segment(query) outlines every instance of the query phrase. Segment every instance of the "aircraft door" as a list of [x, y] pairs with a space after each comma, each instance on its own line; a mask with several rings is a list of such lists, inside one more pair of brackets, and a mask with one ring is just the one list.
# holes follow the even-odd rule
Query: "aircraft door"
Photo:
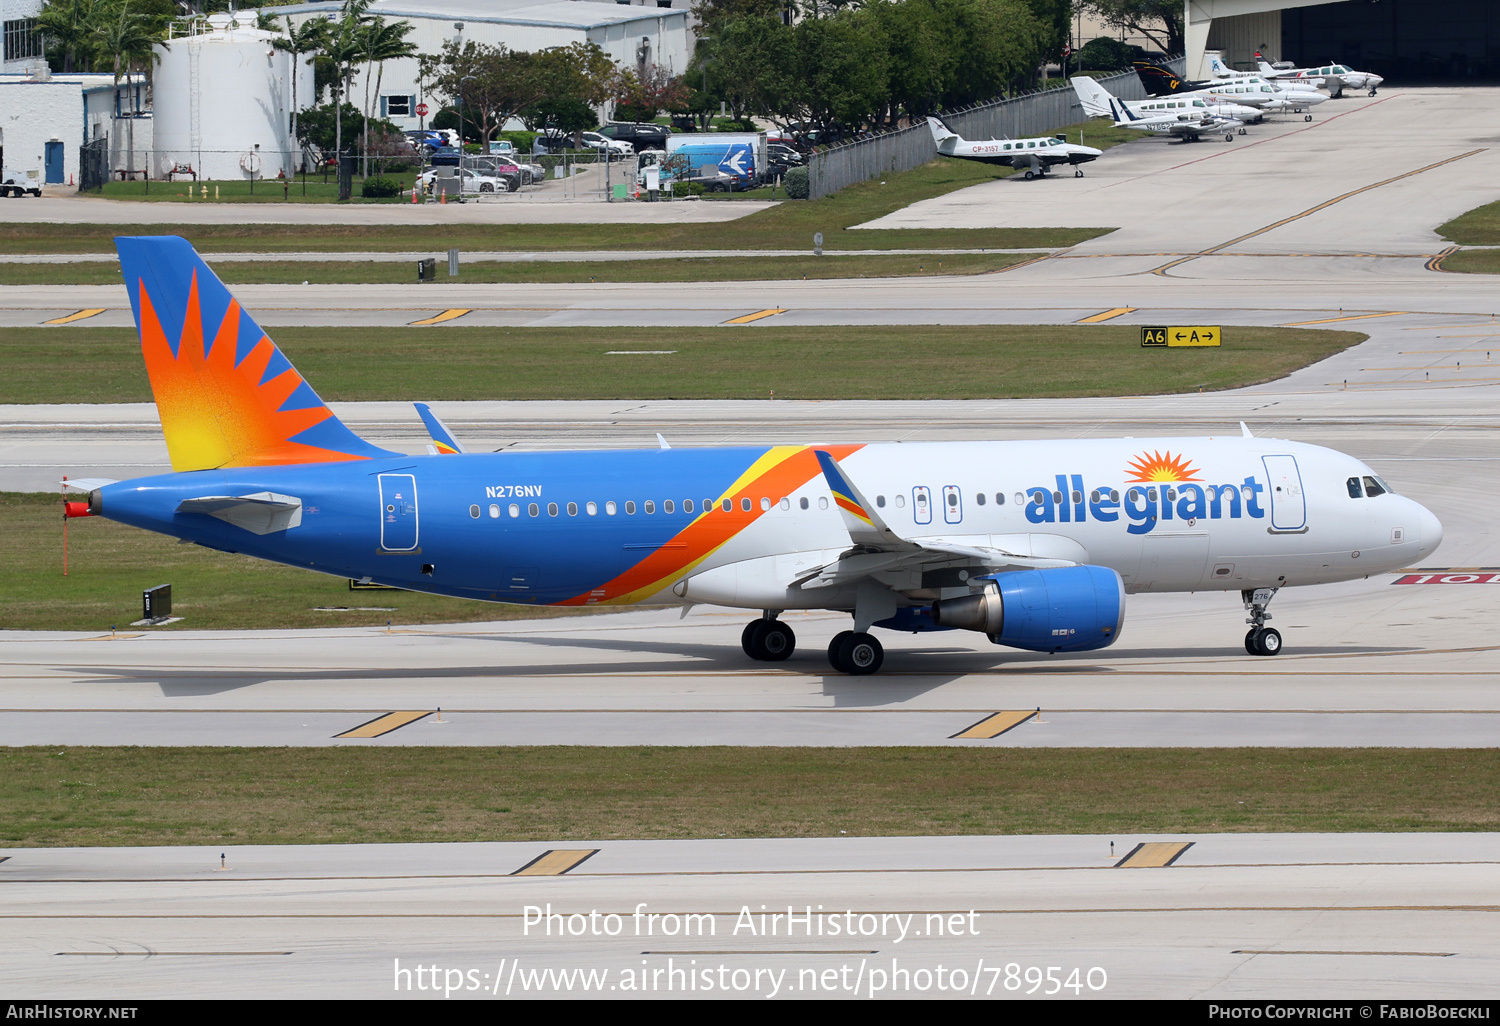
[[914, 486], [913, 491], [913, 512], [915, 524], [930, 524], [932, 520], [931, 499], [928, 487], [924, 486]]
[[380, 474], [379, 479], [381, 528], [380, 543], [382, 551], [401, 552], [416, 550], [418, 543], [418, 515], [417, 496], [414, 476], [407, 474]]
[[948, 485], [943, 487], [943, 497], [945, 522], [952, 524], [961, 524], [963, 514], [961, 492], [957, 486]]
[[1299, 470], [1294, 457], [1290, 455], [1270, 455], [1262, 457], [1269, 481], [1268, 497], [1271, 509], [1271, 528], [1277, 531], [1300, 531], [1306, 528], [1306, 504]]

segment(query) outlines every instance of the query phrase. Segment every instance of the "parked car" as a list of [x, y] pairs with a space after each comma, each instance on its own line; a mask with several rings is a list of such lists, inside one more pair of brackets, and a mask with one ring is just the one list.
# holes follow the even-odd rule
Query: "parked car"
[[665, 149], [667, 137], [672, 134], [672, 130], [664, 126], [653, 123], [611, 123], [605, 125], [599, 130], [599, 134], [618, 141], [629, 143], [636, 153], [648, 149]]
[[799, 164], [803, 162], [803, 157], [796, 149], [784, 143], [768, 141], [767, 146], [767, 157], [773, 163]]
[[[582, 132], [579, 138], [579, 149], [607, 150], [617, 157], [629, 156], [635, 152], [630, 143], [612, 139], [596, 132]], [[574, 138], [572, 134], [550, 129], [538, 135], [536, 142], [545, 148], [546, 152], [559, 152], [565, 149], [574, 149]]]
[[521, 165], [513, 156], [502, 154], [466, 155], [462, 161], [462, 167], [475, 171], [482, 175], [515, 179], [518, 185], [529, 185], [536, 177], [530, 165]]
[[[465, 194], [480, 193], [514, 192], [519, 186], [519, 176], [504, 176], [484, 174], [469, 168], [457, 168], [454, 172], [460, 179], [460, 191]], [[436, 168], [419, 176], [416, 180], [419, 187], [425, 191], [433, 186], [434, 181], [440, 176]]]

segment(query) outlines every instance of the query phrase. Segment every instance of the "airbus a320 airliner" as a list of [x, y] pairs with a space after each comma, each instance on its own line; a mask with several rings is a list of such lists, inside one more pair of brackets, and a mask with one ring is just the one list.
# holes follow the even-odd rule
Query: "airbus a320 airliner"
[[829, 662], [842, 673], [867, 674], [880, 668], [884, 650], [870, 631], [974, 630], [998, 644], [1045, 653], [1101, 649], [1120, 638], [1128, 592], [1235, 590], [1249, 612], [1246, 651], [1273, 656], [1282, 648], [1266, 607], [1279, 588], [1355, 579], [1410, 564], [1433, 552], [1443, 536], [1438, 519], [1419, 503], [1399, 495], [1361, 461], [1328, 448], [1232, 433], [1226, 437], [748, 447], [470, 454], [424, 409], [437, 454], [413, 456], [381, 449], [357, 437], [328, 408], [185, 240], [173, 236], [116, 240], [174, 473], [122, 481], [71, 482], [89, 495], [67, 506], [68, 515], [97, 515], [206, 546], [365, 581], [486, 601], [580, 606], [703, 602], [760, 610], [742, 633], [747, 656], [774, 661], [791, 656], [796, 638], [778, 614], [791, 608], [847, 611], [854, 622], [828, 645]]

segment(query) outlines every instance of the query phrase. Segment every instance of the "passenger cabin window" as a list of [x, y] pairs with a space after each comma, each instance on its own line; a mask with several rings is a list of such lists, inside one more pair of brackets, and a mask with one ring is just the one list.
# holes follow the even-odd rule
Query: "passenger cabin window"
[[537, 517], [540, 512], [539, 505], [536, 503], [530, 503], [528, 507], [528, 514], [532, 517]]
[[731, 512], [733, 508], [733, 503], [732, 499], [726, 498], [722, 502], [722, 510], [725, 512]]
[[1363, 494], [1361, 488], [1360, 477], [1351, 477], [1346, 482], [1348, 493], [1351, 498], [1361, 498]]
[[809, 502], [808, 498], [804, 496], [799, 499], [799, 503], [800, 509], [805, 510], [809, 508]]
[[469, 507], [469, 511], [471, 518], [478, 519], [481, 515], [481, 510], [479, 505], [475, 504]]
[[644, 503], [644, 512], [647, 514], [654, 514], [655, 510], [655, 504], [653, 500], [646, 500]]
[[670, 500], [665, 500], [663, 504], [663, 512], [670, 514], [675, 511], [674, 501]]
[[548, 504], [548, 514], [553, 517], [558, 516], [559, 508], [556, 502]]
[[791, 503], [789, 497], [783, 497], [779, 503], [780, 509], [787, 512], [791, 507]]
[[981, 506], [985, 505], [986, 501], [985, 493], [976, 493], [975, 499], [977, 504]]
[[567, 505], [567, 512], [569, 516], [576, 516], [578, 512], [578, 507], [576, 502], [569, 502]]
[[905, 504], [905, 495], [899, 494], [894, 497], [894, 501], [897, 508], [904, 508]]
[[877, 495], [876, 503], [877, 507], [884, 508], [886, 504], [886, 500], [884, 495]]
[[607, 515], [612, 516], [616, 515], [617, 509], [616, 503], [612, 500], [606, 502], [605, 507], [605, 511]]
[[741, 510], [748, 513], [751, 509], [751, 500], [747, 497], [743, 497], [741, 501]]
[[819, 496], [818, 503], [819, 509], [828, 509], [828, 500], [826, 496]]
[[1363, 479], [1366, 493], [1368, 497], [1375, 497], [1388, 491], [1374, 478], [1366, 475]]
[[586, 503], [585, 509], [588, 515], [593, 516], [597, 515], [598, 508], [596, 502], [590, 501]]
[[694, 500], [687, 499], [683, 501], [683, 511], [687, 513], [693, 513], [695, 508], [694, 504]]
[[500, 514], [500, 507], [496, 504], [491, 504], [488, 508], [490, 518], [499, 518]]
[[520, 508], [518, 504], [513, 503], [508, 506], [509, 515], [513, 518], [518, 518], [520, 515]]
[[995, 498], [995, 504], [1002, 506], [1005, 504], [1005, 497], [1004, 493], [996, 493]]
[[632, 501], [627, 501], [624, 506], [626, 515], [634, 515], [636, 511], [636, 504]]

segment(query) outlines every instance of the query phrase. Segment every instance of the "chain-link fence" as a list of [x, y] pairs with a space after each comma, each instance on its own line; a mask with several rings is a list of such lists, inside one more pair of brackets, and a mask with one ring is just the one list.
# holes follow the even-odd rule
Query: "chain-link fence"
[[[938, 155], [929, 129], [924, 120], [907, 128], [819, 151], [808, 158], [810, 199], [822, 198], [847, 186], [885, 174], [913, 169]], [[1087, 119], [1073, 88], [1061, 88], [1002, 99], [956, 111], [945, 111], [940, 115], [953, 131], [969, 139], [1021, 138], [1045, 135], [1060, 127]], [[1097, 78], [1105, 89], [1124, 100], [1143, 100], [1147, 95], [1135, 71]], [[1166, 63], [1179, 76], [1186, 70], [1183, 57]]]
[[109, 141], [107, 136], [87, 142], [80, 147], [79, 182], [79, 191], [93, 191], [101, 189], [109, 175]]

